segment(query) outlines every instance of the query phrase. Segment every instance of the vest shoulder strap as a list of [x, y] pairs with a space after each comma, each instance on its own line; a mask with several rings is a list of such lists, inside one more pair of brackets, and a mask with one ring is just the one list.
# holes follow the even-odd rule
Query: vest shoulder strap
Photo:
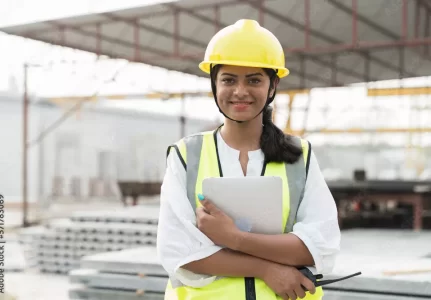
[[308, 150], [304, 151], [304, 146], [303, 149], [304, 156], [306, 159], [305, 166], [306, 174], [306, 178], [308, 178], [308, 174], [310, 162], [310, 159], [312, 150], [311, 143], [307, 140], [301, 139], [302, 143], [307, 145], [307, 149]]
[[286, 224], [285, 228], [285, 232], [291, 232], [295, 223], [298, 210], [304, 196], [305, 189], [306, 183], [308, 176], [308, 172], [310, 160], [311, 150], [311, 146], [310, 142], [306, 140], [296, 136], [292, 136], [295, 143], [302, 148], [302, 154], [296, 162], [291, 164], [285, 163], [285, 171], [286, 173], [289, 191], [289, 198], [290, 206], [289, 215]]
[[213, 132], [214, 131], [207, 131], [203, 132], [200, 132], [193, 134], [187, 136], [172, 144], [167, 147], [167, 150], [166, 157], [168, 157], [171, 151], [174, 150], [178, 156], [185, 170], [187, 170], [187, 151], [188, 147], [190, 152], [190, 146], [194, 145], [198, 145], [202, 140], [203, 136], [211, 134], [212, 136]]

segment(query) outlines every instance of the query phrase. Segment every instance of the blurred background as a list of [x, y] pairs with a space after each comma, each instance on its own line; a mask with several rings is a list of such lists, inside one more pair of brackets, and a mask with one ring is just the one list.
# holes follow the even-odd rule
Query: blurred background
[[167, 277], [158, 262], [155, 250], [160, 186], [164, 175], [167, 146], [192, 133], [214, 129], [224, 121], [212, 98], [209, 80], [198, 68], [208, 42], [218, 30], [243, 18], [255, 19], [277, 36], [285, 49], [287, 66], [292, 74], [281, 81], [274, 104], [274, 122], [287, 133], [303, 137], [310, 141], [338, 208], [342, 238], [342, 248], [332, 277], [363, 271], [362, 276], [328, 286], [325, 299], [418, 299], [431, 297], [431, 2], [427, 0], [133, 0], [61, 0], [1, 0], [0, 5], [0, 194], [4, 197], [5, 283], [6, 299], [34, 300], [95, 299], [162, 299]]

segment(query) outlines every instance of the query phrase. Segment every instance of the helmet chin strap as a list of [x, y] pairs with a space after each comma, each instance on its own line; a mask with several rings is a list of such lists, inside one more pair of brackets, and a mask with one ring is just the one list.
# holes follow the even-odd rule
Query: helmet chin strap
[[260, 115], [266, 108], [268, 106], [272, 103], [275, 97], [275, 90], [272, 97], [270, 97], [270, 93], [272, 84], [273, 83], [273, 79], [276, 73], [270, 78], [270, 85], [268, 90], [267, 99], [267, 100], [264, 106], [258, 114], [254, 117], [248, 120], [242, 121], [233, 119], [225, 114], [221, 109], [219, 105], [217, 100], [216, 87], [215, 83], [213, 79], [213, 69], [211, 65], [210, 68], [210, 74], [211, 86], [215, 102], [218, 108], [220, 113], [225, 117], [230, 120], [238, 123], [242, 123], [250, 121], [254, 119]]

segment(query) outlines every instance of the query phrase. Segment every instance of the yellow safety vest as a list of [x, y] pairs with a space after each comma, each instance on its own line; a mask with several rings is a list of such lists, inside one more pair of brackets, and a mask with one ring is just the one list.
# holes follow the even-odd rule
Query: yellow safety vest
[[[186, 171], [187, 181], [187, 195], [194, 210], [199, 204], [198, 194], [202, 192], [202, 181], [209, 177], [223, 177], [223, 171], [219, 160], [217, 146], [217, 133], [220, 127], [214, 131], [203, 132], [186, 137], [168, 147], [168, 155], [173, 148], [179, 157]], [[221, 277], [204, 287], [196, 288], [186, 286], [177, 280], [170, 279], [167, 285], [165, 293], [165, 300], [219, 300], [223, 299], [246, 300], [277, 300], [281, 299], [267, 286], [263, 280], [256, 278], [243, 278]], [[292, 231], [299, 205], [303, 197], [311, 150], [311, 145], [305, 140], [295, 137], [295, 141], [302, 146], [303, 151], [302, 158], [293, 164], [271, 162], [264, 165], [260, 176], [278, 176], [282, 178], [283, 184], [283, 216], [284, 232], [287, 233]], [[317, 287], [314, 296], [306, 292], [305, 300], [320, 300], [323, 296], [322, 287]]]

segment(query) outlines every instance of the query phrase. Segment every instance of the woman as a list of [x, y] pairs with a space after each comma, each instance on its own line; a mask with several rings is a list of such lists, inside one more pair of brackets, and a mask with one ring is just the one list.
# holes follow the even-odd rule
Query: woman
[[[164, 299], [233, 299], [237, 300], [262, 299], [322, 299], [323, 292], [298, 271], [297, 267], [307, 266], [316, 268], [318, 273], [330, 273], [333, 267], [335, 255], [339, 250], [340, 234], [335, 203], [321, 173], [310, 144], [304, 140], [285, 134], [273, 124], [270, 105], [276, 94], [276, 88], [280, 78], [287, 76], [289, 72], [285, 67], [283, 49], [276, 37], [253, 20], [241, 20], [223, 29], [214, 36], [207, 47], [204, 61], [198, 66], [209, 75], [216, 105], [225, 117], [225, 123], [213, 132], [206, 132], [188, 136], [169, 148], [166, 172], [161, 191], [161, 203], [158, 230], [158, 252], [161, 263], [170, 276]], [[285, 235], [263, 235], [240, 230], [233, 220], [202, 195], [202, 180], [207, 177], [270, 176], [281, 176], [288, 192], [283, 194], [284, 201], [282, 214], [285, 225]]]

